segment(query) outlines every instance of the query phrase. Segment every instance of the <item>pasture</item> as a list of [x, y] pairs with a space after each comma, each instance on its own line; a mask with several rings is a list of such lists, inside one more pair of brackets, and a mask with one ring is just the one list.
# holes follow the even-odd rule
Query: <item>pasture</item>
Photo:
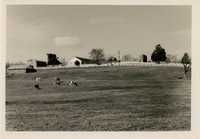
[[[191, 106], [191, 79], [179, 78], [184, 76], [182, 67], [164, 67], [160, 66], [156, 67], [152, 66], [143, 67], [131, 66], [123, 66], [119, 67], [91, 67], [48, 70], [40, 70], [36, 73], [17, 73], [10, 77], [6, 78], [6, 130], [9, 131], [170, 131], [183, 131], [190, 130]], [[78, 81], [79, 85], [78, 87], [64, 85], [58, 86], [53, 85], [52, 83], [56, 77], [58, 77], [65, 82], [72, 80]], [[38, 76], [41, 76], [40, 90], [34, 88], [34, 77]]]

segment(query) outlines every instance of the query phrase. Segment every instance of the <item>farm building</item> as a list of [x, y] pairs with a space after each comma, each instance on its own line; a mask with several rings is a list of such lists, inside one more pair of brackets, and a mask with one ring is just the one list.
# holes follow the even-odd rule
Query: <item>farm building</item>
[[26, 67], [26, 73], [30, 73], [37, 72], [37, 71], [34, 67], [33, 65], [30, 65]]
[[33, 65], [31, 66], [35, 67], [46, 67], [47, 66], [47, 62], [43, 61], [35, 60], [36, 59], [31, 59], [27, 61], [27, 66]]
[[48, 56], [48, 60], [47, 64], [50, 65], [58, 65], [63, 64], [58, 60], [58, 56], [57, 58], [56, 54], [48, 53], [47, 56]]
[[147, 62], [147, 57], [144, 53], [142, 56], [142, 62]]
[[70, 65], [81, 66], [79, 65], [86, 64], [96, 64], [96, 61], [95, 61], [91, 59], [79, 57], [73, 57], [70, 61], [69, 59], [69, 63], [68, 61], [69, 65]]

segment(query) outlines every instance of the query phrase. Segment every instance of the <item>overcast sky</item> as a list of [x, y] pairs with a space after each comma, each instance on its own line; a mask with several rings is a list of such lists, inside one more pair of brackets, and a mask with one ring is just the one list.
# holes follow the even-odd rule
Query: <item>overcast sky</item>
[[185, 51], [191, 53], [191, 7], [187, 6], [108, 6], [52, 6], [35, 6], [21, 6], [23, 5], [13, 6], [7, 6], [7, 61], [13, 62], [16, 61], [25, 61], [34, 58], [34, 59], [47, 60], [46, 53], [51, 52], [55, 53], [60, 57], [67, 59], [73, 56], [89, 57], [89, 51], [93, 48], [103, 48], [107, 56], [114, 55], [112, 56], [117, 56], [117, 52], [120, 51], [121, 55], [130, 54], [136, 57], [140, 56], [142, 54], [146, 54], [150, 56], [156, 44], [160, 43], [165, 49], [167, 53], [177, 55], [181, 57]]

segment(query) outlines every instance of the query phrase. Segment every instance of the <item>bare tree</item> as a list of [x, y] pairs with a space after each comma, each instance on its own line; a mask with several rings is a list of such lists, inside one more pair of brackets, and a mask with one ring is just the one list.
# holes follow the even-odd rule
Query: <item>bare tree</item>
[[166, 62], [169, 63], [177, 63], [177, 56], [176, 55], [168, 54], [167, 55]]
[[131, 60], [136, 62], [140, 62], [141, 61], [141, 57], [140, 56], [138, 57], [132, 57]]
[[167, 63], [171, 63], [172, 62], [170, 58], [171, 57], [167, 55], [165, 62]]
[[130, 54], [126, 54], [122, 56], [122, 60], [125, 61], [131, 61], [132, 58]]
[[92, 49], [89, 53], [91, 59], [95, 60], [97, 64], [101, 64], [105, 58], [105, 55], [103, 49]]

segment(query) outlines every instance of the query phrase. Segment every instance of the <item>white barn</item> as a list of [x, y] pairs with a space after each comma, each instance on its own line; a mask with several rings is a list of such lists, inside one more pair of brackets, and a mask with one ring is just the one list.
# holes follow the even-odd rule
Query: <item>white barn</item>
[[71, 66], [79, 66], [83, 64], [96, 64], [96, 61], [95, 61], [91, 59], [84, 58], [80, 57], [75, 57], [71, 58], [68, 62], [68, 65]]
[[[73, 66], [78, 66], [82, 64], [82, 61], [76, 57], [71, 58], [68, 62], [68, 65]], [[78, 64], [79, 63], [79, 65], [75, 65]]]

